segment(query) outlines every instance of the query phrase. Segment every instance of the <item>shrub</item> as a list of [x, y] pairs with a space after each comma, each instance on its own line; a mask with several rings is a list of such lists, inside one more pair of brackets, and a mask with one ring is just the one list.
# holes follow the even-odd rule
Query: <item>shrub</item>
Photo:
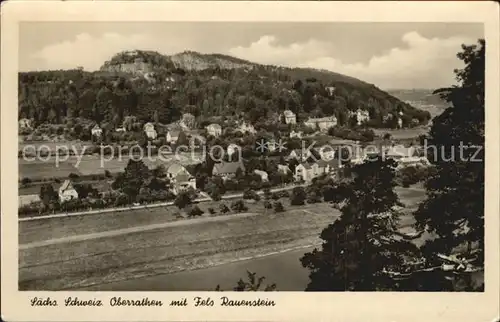
[[284, 207], [282, 203], [280, 202], [275, 202], [274, 205], [274, 209], [276, 213], [282, 212], [284, 211]]
[[243, 200], [236, 200], [238, 201], [234, 201], [231, 205], [231, 209], [236, 212], [242, 212], [248, 210], [248, 209]]
[[273, 208], [273, 204], [272, 206], [271, 202], [267, 201], [264, 202], [264, 206], [266, 209], [270, 209]]
[[230, 211], [229, 207], [225, 204], [220, 204], [219, 209], [220, 207], [220, 212], [224, 214]]
[[292, 191], [292, 193], [290, 197], [291, 203], [293, 205], [304, 205], [305, 201], [307, 196], [305, 191], [303, 187], [295, 187]]
[[193, 206], [188, 212], [188, 217], [196, 217], [201, 216], [204, 212], [197, 206]]
[[211, 214], [215, 214], [216, 212], [214, 208], [210, 207], [211, 208], [208, 208], [209, 213]]
[[70, 173], [68, 177], [73, 180], [78, 179], [79, 177], [79, 175], [74, 173]]

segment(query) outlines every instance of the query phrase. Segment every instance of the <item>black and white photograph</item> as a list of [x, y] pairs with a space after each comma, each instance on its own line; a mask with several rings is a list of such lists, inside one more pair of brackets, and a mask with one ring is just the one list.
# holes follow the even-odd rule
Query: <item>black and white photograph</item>
[[[237, 292], [337, 292], [439, 292], [484, 293], [489, 286], [486, 282], [485, 210], [487, 201], [498, 203], [498, 191], [486, 195], [486, 125], [486, 54], [489, 43], [483, 22], [300, 21], [123, 21], [20, 21], [18, 25], [17, 84], [17, 106], [1, 106], [17, 116], [17, 140], [12, 132], [9, 140], [17, 145], [17, 214], [2, 212], [2, 216], [17, 217], [17, 292], [79, 292], [70, 305], [87, 305], [79, 294], [119, 292], [220, 292], [210, 296], [231, 306], [276, 306], [265, 294], [240, 303], [222, 295]], [[30, 296], [31, 306], [49, 306], [51, 299]], [[15, 182], [7, 187], [2, 174], [2, 190], [16, 188]], [[182, 306], [181, 300], [163, 304]]]

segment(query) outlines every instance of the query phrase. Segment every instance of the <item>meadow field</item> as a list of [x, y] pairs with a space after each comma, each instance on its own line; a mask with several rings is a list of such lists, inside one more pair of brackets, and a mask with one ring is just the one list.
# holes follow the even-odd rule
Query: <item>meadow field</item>
[[[125, 212], [19, 222], [19, 241], [20, 289], [35, 290], [79, 289], [89, 287], [106, 289], [106, 285], [134, 285], [124, 281], [226, 264], [239, 260], [318, 244], [320, 231], [338, 217], [340, 212], [327, 203], [309, 204], [302, 206], [291, 206], [287, 197], [281, 200], [286, 212], [280, 213], [264, 209], [263, 202], [247, 203], [248, 209], [244, 214], [220, 214], [218, 205], [222, 202], [207, 202], [197, 204], [205, 213], [200, 217], [193, 219], [178, 218], [175, 214], [180, 211], [174, 206]], [[409, 209], [414, 208], [423, 197], [423, 190], [419, 187], [396, 189], [401, 199]], [[411, 216], [403, 216], [400, 225], [404, 226], [413, 224]], [[210, 215], [207, 208], [214, 208], [217, 213]]]
[[[19, 158], [19, 180], [23, 178], [28, 178], [33, 181], [41, 179], [60, 178], [66, 178], [72, 173], [79, 175], [101, 175], [108, 171], [111, 173], [117, 173], [123, 171], [131, 157], [126, 155], [121, 158], [109, 158], [108, 156], [90, 155], [83, 155], [80, 160], [78, 156], [62, 156], [58, 159], [54, 156], [48, 157], [47, 161], [41, 160], [36, 160], [32, 161]], [[177, 156], [172, 155], [145, 157], [141, 160], [150, 168], [154, 168], [160, 165], [167, 166], [172, 163], [177, 162], [184, 165], [198, 163], [201, 157], [200, 153], [184, 153]]]
[[239, 259], [295, 247], [311, 245], [318, 242], [319, 233], [324, 227], [338, 216], [339, 212], [325, 203], [297, 208], [291, 208], [283, 213], [250, 213], [219, 217], [223, 220], [205, 222], [186, 219], [184, 225], [123, 235], [23, 249], [19, 253], [19, 287], [23, 290], [40, 290], [77, 289], [82, 287], [129, 279], [213, 266], [230, 262]]

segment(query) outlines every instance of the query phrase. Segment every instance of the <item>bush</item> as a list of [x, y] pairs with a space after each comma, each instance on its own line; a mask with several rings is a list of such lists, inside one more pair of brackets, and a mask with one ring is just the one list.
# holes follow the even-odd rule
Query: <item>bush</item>
[[224, 214], [230, 211], [229, 207], [225, 204], [220, 204], [219, 209], [220, 207], [220, 211], [223, 215]]
[[234, 201], [231, 205], [231, 209], [236, 212], [242, 212], [248, 210], [248, 208], [245, 204], [243, 200], [236, 200], [238, 201]]
[[31, 179], [30, 179], [26, 177], [22, 179], [21, 182], [22, 185], [27, 185], [31, 183], [32, 182]]
[[74, 173], [70, 173], [68, 177], [73, 180], [78, 179], [79, 177], [79, 175]]
[[243, 199], [252, 199], [256, 201], [258, 201], [260, 200], [260, 196], [253, 190], [249, 189], [243, 193]]
[[281, 202], [275, 202], [274, 205], [274, 209], [276, 213], [282, 212], [284, 211], [284, 207]]
[[215, 214], [216, 212], [214, 208], [210, 207], [211, 208], [208, 208], [209, 213], [211, 214]]
[[292, 193], [290, 197], [291, 204], [294, 205], [304, 205], [307, 196], [305, 191], [303, 187], [295, 187], [292, 191]]
[[191, 218], [201, 216], [204, 212], [197, 206], [193, 206], [187, 213], [189, 218], [190, 216]]
[[267, 201], [264, 202], [264, 206], [266, 209], [270, 209], [273, 208], [273, 204], [272, 206], [271, 202]]

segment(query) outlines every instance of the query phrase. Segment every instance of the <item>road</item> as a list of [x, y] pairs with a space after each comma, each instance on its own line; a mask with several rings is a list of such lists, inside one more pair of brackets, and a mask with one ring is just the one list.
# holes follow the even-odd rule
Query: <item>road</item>
[[[142, 209], [146, 209], [169, 206], [175, 205], [173, 201], [169, 202], [155, 203], [152, 204], [135, 206], [120, 207], [116, 207], [103, 209], [80, 211], [81, 212], [60, 213], [48, 215], [27, 217], [23, 217], [18, 219], [19, 222], [47, 219], [65, 217], [108, 213], [113, 212], [119, 212]], [[285, 187], [272, 189], [271, 188], [271, 192], [277, 192], [289, 190], [299, 186], [305, 186], [303, 185], [293, 185]], [[238, 193], [234, 194], [221, 196], [223, 200], [233, 199], [242, 197], [244, 193]], [[212, 201], [212, 200], [207, 194], [207, 197], [195, 199], [194, 202], [197, 203]], [[258, 194], [261, 195], [265, 192], [262, 191], [257, 191]]]

